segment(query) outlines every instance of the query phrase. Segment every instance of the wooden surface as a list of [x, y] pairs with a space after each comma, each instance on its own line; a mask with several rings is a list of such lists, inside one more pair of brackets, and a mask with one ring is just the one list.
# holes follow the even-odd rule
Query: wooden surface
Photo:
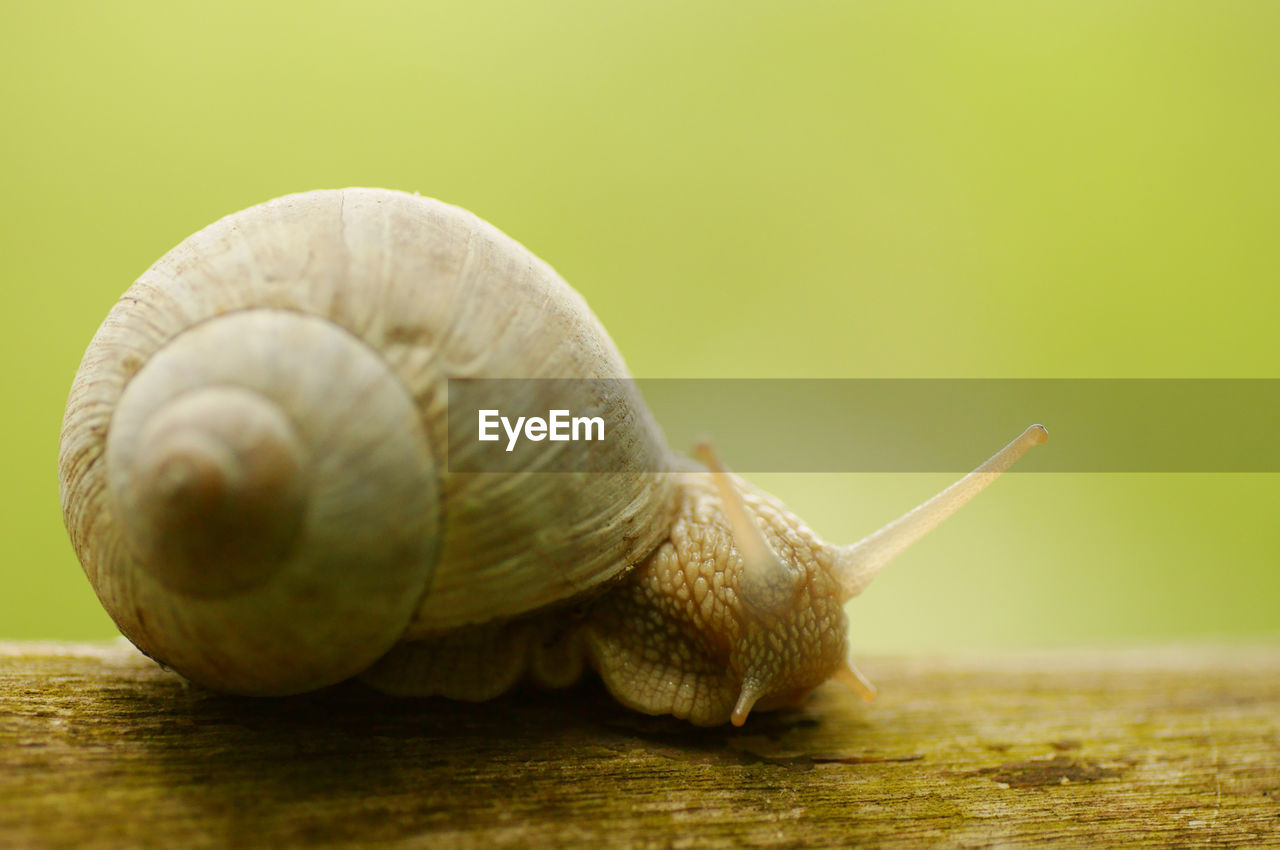
[[0, 644], [0, 847], [285, 847], [612, 846], [667, 847], [806, 846], [1038, 846], [1055, 839], [1071, 846], [1280, 846], [1280, 647], [1063, 653], [936, 659], [866, 659], [862, 666], [882, 690], [870, 705], [829, 684], [800, 712], [753, 715], [744, 728], [697, 729], [670, 719], [639, 716], [615, 706], [594, 683], [556, 694], [529, 692], [479, 706], [389, 699], [352, 684], [304, 697], [269, 700], [230, 699], [189, 686], [122, 645]]

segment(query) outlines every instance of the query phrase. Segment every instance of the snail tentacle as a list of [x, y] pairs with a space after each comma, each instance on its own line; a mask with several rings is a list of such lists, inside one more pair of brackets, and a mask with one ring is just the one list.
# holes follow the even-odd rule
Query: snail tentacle
[[860, 594], [886, 564], [938, 525], [993, 482], [1030, 448], [1048, 441], [1048, 432], [1042, 425], [1036, 424], [1029, 427], [998, 452], [971, 472], [930, 499], [855, 544], [842, 548], [836, 562], [836, 569], [841, 585], [844, 599], [848, 600]]

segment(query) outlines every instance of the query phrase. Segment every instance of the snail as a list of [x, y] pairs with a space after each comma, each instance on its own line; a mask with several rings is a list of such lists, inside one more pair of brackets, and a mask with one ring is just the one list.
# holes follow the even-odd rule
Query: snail
[[[566, 686], [591, 668], [620, 703], [645, 713], [674, 715], [699, 725], [742, 724], [750, 712], [795, 704], [828, 678], [844, 681], [868, 697], [873, 689], [849, 662], [844, 607], [889, 560], [983, 488], [1047, 433], [1034, 425], [955, 485], [853, 546], [828, 546], [774, 498], [726, 471], [709, 447], [699, 446], [696, 461], [670, 451], [603, 327], [577, 292], [520, 244], [461, 208], [412, 194], [374, 188], [288, 195], [225, 217], [183, 241], [143, 274], [114, 306], [89, 345], [71, 389], [61, 434], [59, 472], [63, 517], [75, 551], [100, 600], [123, 634], [143, 652], [190, 680], [217, 690], [248, 695], [295, 694], [356, 677], [387, 693], [486, 701], [527, 679], [546, 687]], [[451, 470], [445, 447], [469, 444], [479, 423], [450, 413], [447, 383], [462, 378], [603, 379], [592, 402], [612, 437], [593, 446], [593, 470], [561, 473], [525, 468], [492, 475]], [[525, 406], [554, 410], [556, 379], [514, 382]], [[530, 459], [562, 448], [546, 441]]]

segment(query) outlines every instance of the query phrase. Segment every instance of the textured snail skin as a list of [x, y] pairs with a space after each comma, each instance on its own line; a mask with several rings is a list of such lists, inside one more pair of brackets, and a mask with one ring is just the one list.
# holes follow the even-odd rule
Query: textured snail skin
[[753, 708], [766, 710], [799, 703], [810, 691], [840, 670], [847, 656], [847, 627], [841, 587], [833, 572], [835, 552], [776, 500], [738, 479], [747, 508], [774, 551], [800, 575], [791, 596], [774, 616], [761, 616], [744, 603], [740, 589], [742, 558], [733, 545], [732, 531], [720, 512], [720, 499], [705, 475], [686, 476], [679, 512], [667, 540], [615, 591], [602, 598], [593, 609], [582, 636], [588, 655], [613, 695], [626, 705], [651, 714], [670, 713], [703, 726], [727, 723], [745, 686], [760, 695]]
[[[952, 487], [852, 547], [828, 546], [777, 501], [724, 471], [706, 446], [700, 465], [671, 453], [628, 377], [622, 358], [581, 297], [524, 247], [464, 210], [427, 198], [387, 190], [351, 189], [289, 195], [226, 217], [188, 238], [149, 269], [122, 297], [91, 341], [73, 385], [63, 424], [59, 466], [63, 514], [74, 548], [106, 611], [140, 649], [198, 684], [248, 695], [297, 693], [357, 676], [386, 692], [483, 701], [527, 679], [549, 687], [566, 686], [593, 667], [620, 703], [651, 714], [669, 713], [698, 724], [743, 723], [750, 711], [793, 704], [829, 677], [873, 693], [846, 658], [845, 604], [895, 555], [979, 492], [1047, 432], [1035, 425]], [[606, 379], [591, 408], [610, 424], [590, 473], [540, 474], [568, 444], [546, 442], [515, 471], [465, 475], [468, 447], [479, 447], [474, 419], [449, 417], [447, 383], [451, 378]], [[511, 383], [515, 409], [548, 410], [566, 407], [554, 380]]]
[[475, 700], [491, 698], [513, 686], [527, 674], [544, 687], [560, 687], [574, 682], [587, 663], [596, 670], [615, 699], [647, 714], [672, 714], [701, 726], [728, 723], [745, 685], [760, 696], [754, 707], [766, 710], [799, 703], [811, 690], [844, 668], [847, 651], [847, 623], [843, 608], [845, 596], [835, 571], [836, 549], [822, 541], [778, 501], [736, 477], [747, 509], [775, 552], [800, 573], [791, 598], [778, 614], [765, 617], [751, 610], [739, 592], [744, 564], [716, 491], [705, 472], [675, 473], [680, 485], [679, 510], [664, 541], [641, 564], [571, 618], [561, 612], [461, 634], [401, 645], [362, 678], [381, 689], [405, 695], [436, 695]]

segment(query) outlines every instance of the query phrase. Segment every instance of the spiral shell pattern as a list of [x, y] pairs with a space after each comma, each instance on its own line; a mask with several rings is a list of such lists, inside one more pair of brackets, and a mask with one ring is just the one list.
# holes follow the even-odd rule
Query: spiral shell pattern
[[446, 380], [452, 377], [537, 378], [627, 378], [620, 355], [581, 297], [529, 251], [468, 212], [434, 200], [387, 190], [351, 189], [287, 196], [226, 217], [185, 240], [152, 267], [123, 295], [90, 344], [71, 392], [62, 433], [60, 476], [64, 518], [83, 567], [117, 626], [145, 652], [199, 683], [251, 695], [299, 692], [339, 681], [364, 670], [401, 641], [518, 616], [586, 593], [643, 558], [665, 534], [675, 507], [674, 483], [659, 471], [669, 462], [662, 435], [626, 381], [605, 403], [628, 428], [592, 473], [450, 474]]

